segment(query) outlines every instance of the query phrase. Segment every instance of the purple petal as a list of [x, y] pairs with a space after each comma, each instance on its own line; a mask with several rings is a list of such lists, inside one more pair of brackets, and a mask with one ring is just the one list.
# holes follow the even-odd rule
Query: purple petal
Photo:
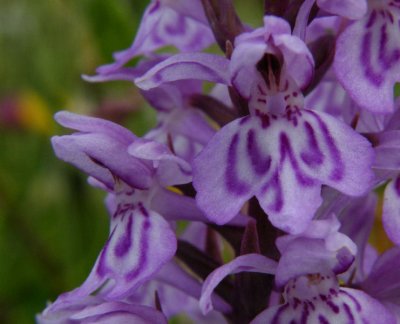
[[112, 219], [112, 226], [109, 238], [99, 256], [89, 276], [82, 286], [69, 293], [64, 294], [60, 298], [64, 300], [69, 300], [89, 295], [100, 288], [97, 295], [110, 300], [120, 299], [128, 295], [144, 282], [148, 280], [167, 262], [174, 256], [176, 249], [176, 238], [168, 223], [158, 213], [147, 210], [140, 201], [138, 204], [120, 203]]
[[361, 285], [363, 289], [371, 295], [380, 300], [394, 303], [399, 305], [400, 299], [400, 270], [399, 272], [400, 264], [400, 249], [396, 247], [387, 251], [378, 258], [373, 267], [371, 272], [366, 280]]
[[115, 183], [115, 177], [121, 179], [132, 187], [140, 189], [149, 188], [153, 180], [152, 170], [142, 162], [137, 159], [130, 156], [127, 152], [127, 144], [118, 141], [108, 136], [108, 134], [96, 133], [81, 133], [63, 136], [54, 136], [52, 139], [52, 144], [57, 157], [75, 166], [104, 184], [112, 191]]
[[329, 276], [315, 276], [301, 277], [287, 285], [285, 291], [285, 303], [281, 305], [268, 308], [257, 316], [251, 323], [253, 324], [270, 323], [319, 323], [323, 324], [328, 323], [386, 323], [395, 324], [396, 320], [392, 313], [379, 302], [362, 291], [348, 288], [339, 288], [335, 279]]
[[221, 129], [194, 161], [193, 183], [197, 191], [196, 199], [200, 207], [211, 220], [219, 224], [225, 223], [238, 213], [245, 201], [256, 195], [274, 226], [292, 233], [300, 233], [305, 229], [321, 202], [320, 193], [321, 184], [325, 184], [353, 196], [361, 195], [370, 189], [374, 175], [371, 169], [373, 153], [370, 143], [347, 126], [329, 115], [303, 110], [299, 115], [294, 114], [275, 119], [266, 115], [247, 117], [234, 121]]
[[176, 1], [153, 0], [144, 13], [143, 17], [134, 41], [130, 48], [114, 54], [117, 63], [102, 67], [99, 72], [104, 73], [117, 69], [122, 66], [135, 56], [142, 55], [147, 55], [164, 46], [171, 45], [185, 52], [192, 52], [199, 51], [210, 45], [214, 42], [214, 38], [208, 24], [202, 7], [200, 1], [196, 0]]
[[248, 255], [243, 255], [236, 258], [232, 261], [216, 269], [208, 276], [203, 285], [201, 298], [200, 299], [200, 307], [203, 313], [206, 314], [212, 310], [213, 306], [210, 298], [213, 291], [226, 276], [242, 272], [255, 272], [269, 274], [275, 274], [276, 262], [261, 255], [255, 254], [246, 254]]
[[142, 139], [138, 139], [128, 147], [128, 153], [132, 156], [139, 159], [152, 161], [155, 169], [157, 169], [156, 174], [157, 178], [161, 184], [166, 186], [187, 183], [191, 181], [191, 166], [184, 160], [173, 154], [166, 145], [150, 140]]
[[400, 171], [400, 130], [392, 130], [390, 131], [385, 131], [378, 134], [374, 134], [378, 143], [379, 143], [375, 148], [376, 158], [374, 164], [374, 168], [381, 170], [395, 171], [398, 172]]
[[299, 88], [305, 88], [313, 77], [314, 71], [314, 60], [312, 55], [305, 43], [301, 39], [294, 36], [288, 35], [279, 35], [274, 37], [274, 44], [280, 49], [283, 56], [286, 72], [295, 82]]
[[300, 8], [296, 18], [296, 22], [293, 31], [293, 35], [294, 35], [304, 40], [306, 37], [306, 28], [308, 24], [310, 12], [315, 2], [315, 0], [307, 0], [305, 1], [304, 1]]
[[386, 232], [391, 241], [396, 245], [400, 245], [400, 177], [398, 177], [390, 182], [386, 187], [384, 194], [384, 198], [382, 220], [383, 224]]
[[119, 141], [124, 144], [128, 145], [136, 139], [137, 137], [133, 134], [127, 129], [119, 125], [109, 121], [103, 119], [81, 115], [73, 113], [66, 111], [62, 111], [55, 114], [54, 118], [59, 124], [67, 128], [79, 131], [85, 133], [103, 133]]
[[140, 88], [144, 90], [148, 90], [169, 82], [181, 80], [204, 80], [212, 82], [221, 83], [229, 85], [229, 71], [228, 66], [229, 62], [226, 58], [212, 54], [200, 53], [183, 53], [181, 54], [177, 54], [167, 59], [154, 67], [142, 76], [136, 79], [135, 80], [135, 84]]
[[311, 222], [306, 231], [297, 235], [288, 235], [277, 238], [276, 244], [281, 254], [275, 279], [278, 286], [283, 286], [291, 279], [311, 273], [333, 273], [337, 274], [345, 272], [351, 265], [355, 258], [357, 251], [356, 245], [345, 235], [337, 231], [341, 225], [334, 216], [324, 220], [315, 220]]
[[359, 281], [364, 278], [366, 275], [364, 264], [369, 262], [370, 258], [366, 255], [366, 251], [368, 248], [367, 243], [371, 233], [375, 217], [375, 211], [377, 204], [377, 195], [372, 191], [368, 196], [351, 200], [350, 203], [338, 216], [341, 223], [341, 232], [349, 237], [357, 244], [356, 269], [356, 273], [353, 279]]
[[361, 107], [375, 113], [388, 113], [394, 111], [393, 93], [393, 89], [395, 82], [400, 80], [400, 48], [397, 41], [400, 36], [399, 27], [397, 23], [399, 18], [394, 11], [390, 9], [386, 11], [373, 8], [367, 17], [351, 25], [342, 33], [337, 42], [334, 64], [335, 71], [340, 82], [355, 102]]
[[70, 317], [74, 321], [85, 322], [87, 321], [104, 324], [111, 323], [121, 324], [126, 323], [136, 323], [140, 324], [153, 323], [167, 324], [167, 320], [163, 314], [155, 309], [147, 306], [135, 305], [119, 302], [106, 302], [99, 305], [87, 307], [87, 308]]
[[319, 7], [327, 12], [343, 17], [351, 19], [361, 19], [367, 12], [367, 1], [363, 0], [316, 0]]
[[132, 304], [125, 302], [108, 302], [94, 296], [89, 296], [84, 298], [66, 302], [59, 299], [54, 303], [49, 305], [36, 319], [39, 324], [57, 324], [80, 323], [111, 323], [167, 323], [165, 316], [160, 312], [153, 308], [145, 306]]

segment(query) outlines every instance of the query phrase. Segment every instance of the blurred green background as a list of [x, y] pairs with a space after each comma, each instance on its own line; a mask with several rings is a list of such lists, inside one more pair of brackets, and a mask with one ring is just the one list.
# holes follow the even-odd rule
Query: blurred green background
[[[86, 277], [108, 235], [108, 217], [102, 203], [105, 194], [88, 186], [84, 175], [70, 166], [56, 159], [52, 151], [49, 139], [53, 135], [65, 132], [53, 122], [52, 115], [57, 111], [65, 109], [107, 118], [126, 125], [137, 134], [143, 134], [154, 122], [154, 113], [147, 107], [131, 84], [120, 82], [101, 84], [89, 84], [81, 80], [80, 74], [93, 74], [96, 67], [112, 61], [112, 52], [127, 48], [131, 43], [147, 0], [0, 0], [0, 323], [32, 323], [35, 315], [45, 307], [47, 301], [55, 299], [59, 293], [76, 288]], [[262, 0], [236, 1], [241, 16], [251, 25], [262, 25]]]

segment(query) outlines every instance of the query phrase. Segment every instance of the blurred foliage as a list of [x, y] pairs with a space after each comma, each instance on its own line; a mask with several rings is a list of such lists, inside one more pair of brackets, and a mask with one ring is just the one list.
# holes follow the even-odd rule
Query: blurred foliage
[[[74, 168], [60, 161], [54, 156], [49, 139], [51, 135], [66, 132], [54, 123], [52, 116], [56, 111], [64, 109], [96, 115], [122, 122], [139, 135], [143, 134], [154, 121], [154, 113], [145, 106], [137, 91], [128, 83], [88, 84], [81, 80], [80, 74], [93, 74], [96, 67], [112, 61], [112, 53], [129, 47], [148, 1], [141, 0], [0, 0], [0, 260], [0, 323], [32, 323], [35, 315], [45, 307], [47, 301], [53, 300], [61, 293], [75, 288], [85, 279], [108, 235], [108, 217], [102, 202], [105, 194], [87, 185], [85, 176]], [[242, 19], [254, 26], [260, 25], [262, 17], [262, 0], [241, 1], [236, 2]]]

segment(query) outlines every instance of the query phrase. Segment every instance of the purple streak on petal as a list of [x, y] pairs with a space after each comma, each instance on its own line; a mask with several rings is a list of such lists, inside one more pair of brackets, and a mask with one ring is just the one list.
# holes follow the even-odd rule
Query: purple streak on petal
[[363, 38], [362, 45], [361, 56], [360, 58], [364, 66], [364, 71], [365, 77], [377, 87], [381, 86], [384, 80], [384, 77], [380, 74], [374, 71], [374, 70], [371, 63], [371, 36], [372, 38], [371, 32], [366, 32]]
[[249, 155], [255, 172], [259, 175], [265, 175], [266, 171], [267, 173], [270, 168], [271, 164], [271, 157], [269, 156], [263, 158], [262, 154], [260, 151], [259, 146], [257, 142], [255, 133], [254, 129], [250, 129], [247, 134], [247, 152]]
[[368, 29], [372, 27], [375, 23], [376, 22], [377, 14], [376, 10], [373, 10], [370, 14], [368, 20], [367, 18], [365, 27]]
[[282, 210], [284, 202], [284, 199], [282, 190], [282, 186], [280, 181], [278, 169], [274, 174], [270, 181], [268, 182], [262, 187], [261, 192], [264, 193], [269, 192], [267, 191], [272, 190], [275, 192], [275, 196], [274, 205], [270, 207], [276, 212], [280, 212]]
[[344, 290], [341, 289], [339, 292], [340, 295], [344, 295], [348, 297], [353, 303], [355, 305], [357, 312], [361, 312], [362, 311], [362, 307], [361, 305], [354, 296], [351, 295], [348, 291]]
[[148, 254], [148, 243], [149, 239], [148, 237], [151, 226], [150, 222], [148, 218], [148, 214], [147, 213], [146, 219], [143, 223], [143, 225], [141, 231], [140, 231], [142, 235], [141, 237], [139, 251], [140, 254], [139, 259], [135, 268], [128, 273], [127, 273], [125, 278], [129, 281], [135, 278], [143, 269], [146, 265]]
[[400, 58], [400, 50], [399, 48], [393, 49], [393, 50], [388, 56], [387, 52], [388, 35], [387, 34], [387, 24], [383, 24], [380, 31], [380, 36], [379, 57], [380, 63], [383, 64], [383, 69], [387, 70], [392, 68], [394, 64], [398, 62]]
[[324, 156], [321, 151], [320, 149], [313, 129], [309, 122], [305, 121], [304, 125], [308, 139], [308, 143], [309, 151], [307, 152], [303, 152], [301, 153], [301, 157], [304, 162], [311, 167], [321, 165], [324, 161]]
[[271, 324], [280, 324], [280, 322], [279, 320], [282, 313], [289, 307], [291, 306], [289, 304], [285, 304], [281, 306], [277, 309], [276, 313], [271, 322]]
[[102, 250], [100, 255], [98, 264], [96, 269], [96, 273], [101, 277], [105, 276], [109, 269], [108, 268], [106, 265], [106, 260], [105, 262], [106, 254], [106, 253], [109, 247], [110, 242], [112, 239], [114, 235], [116, 228], [114, 228], [109, 237]]
[[125, 233], [120, 239], [114, 250], [115, 255], [120, 258], [126, 255], [130, 249], [132, 244], [132, 226], [133, 218], [129, 216], [129, 221], [128, 221], [126, 226]]
[[237, 159], [238, 153], [237, 151], [239, 139], [239, 135], [237, 132], [233, 137], [229, 146], [226, 164], [225, 175], [225, 185], [227, 190], [232, 193], [239, 195], [243, 195], [249, 192], [250, 186], [246, 183], [238, 178], [238, 173], [236, 169]]
[[330, 132], [327, 126], [323, 121], [317, 114], [312, 111], [309, 111], [314, 117], [317, 121], [323, 133], [324, 138], [328, 146], [331, 155], [332, 161], [335, 161], [335, 166], [330, 175], [330, 179], [334, 181], [339, 181], [343, 179], [345, 171], [345, 167], [339, 151], [334, 140], [334, 138]]
[[314, 180], [303, 173], [302, 172], [295, 157], [289, 140], [287, 135], [286, 134], [282, 132], [280, 135], [280, 161], [283, 164], [287, 157], [293, 168], [296, 178], [300, 185], [304, 186], [306, 187], [315, 185], [315, 181]]

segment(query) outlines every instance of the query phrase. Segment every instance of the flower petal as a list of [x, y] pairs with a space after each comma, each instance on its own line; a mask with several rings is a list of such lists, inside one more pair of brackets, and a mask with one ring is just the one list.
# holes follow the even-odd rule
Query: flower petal
[[301, 301], [290, 303], [286, 303], [282, 305], [269, 308], [264, 311], [253, 320], [250, 324], [279, 323], [364, 323], [368, 324], [379, 323], [386, 323], [395, 324], [396, 320], [392, 313], [379, 302], [362, 291], [348, 288], [342, 288], [336, 293], [328, 297], [324, 295], [320, 295], [313, 300]]
[[181, 54], [177, 54], [156, 65], [141, 77], [135, 79], [135, 84], [140, 88], [144, 90], [148, 90], [169, 82], [181, 80], [204, 80], [212, 82], [220, 83], [229, 85], [229, 70], [228, 68], [229, 62], [226, 58], [212, 54], [200, 53], [183, 53]]
[[361, 195], [370, 189], [374, 175], [371, 169], [373, 151], [369, 142], [346, 125], [326, 114], [304, 110], [304, 111], [275, 119], [266, 115], [244, 117], [225, 126], [215, 135], [194, 161], [193, 183], [197, 191], [196, 199], [200, 207], [210, 219], [219, 224], [225, 223], [238, 213], [245, 202], [255, 194], [274, 226], [292, 233], [300, 233], [305, 229], [321, 202], [320, 193], [321, 184], [325, 184], [350, 195]]
[[[400, 80], [400, 48], [397, 41], [400, 37], [400, 29], [398, 23], [399, 18], [397, 12], [383, 6], [372, 10], [367, 17], [350, 25], [340, 36], [337, 42], [334, 63], [334, 68], [338, 78], [341, 83], [355, 102], [361, 107], [375, 113], [389, 113], [394, 110], [393, 89], [395, 82]], [[388, 15], [382, 13], [387, 11]]]
[[383, 210], [382, 219], [385, 230], [387, 234], [391, 241], [397, 245], [400, 245], [400, 177], [397, 178], [389, 182], [385, 189], [384, 196]]
[[216, 269], [208, 276], [203, 285], [201, 298], [200, 299], [200, 308], [205, 315], [213, 309], [211, 299], [211, 294], [221, 281], [228, 275], [243, 272], [255, 272], [269, 274], [275, 274], [276, 262], [261, 255], [257, 254], [246, 254], [248, 255], [243, 255], [236, 258], [232, 261]]
[[143, 17], [134, 41], [130, 48], [114, 54], [116, 62], [107, 66], [103, 66], [99, 72], [109, 72], [113, 70], [118, 69], [134, 57], [140, 55], [147, 55], [159, 48], [168, 45], [172, 45], [184, 52], [194, 52], [199, 51], [213, 43], [214, 39], [212, 32], [208, 25], [203, 9], [199, 0], [172, 1], [164, 0], [153, 0], [144, 13]]
[[71, 292], [63, 294], [59, 298], [69, 300], [87, 296], [98, 290], [97, 295], [109, 300], [114, 300], [126, 297], [140, 285], [151, 278], [160, 268], [174, 256], [176, 249], [176, 238], [168, 223], [159, 214], [148, 210], [140, 202], [136, 204], [121, 204], [113, 216], [111, 233], [90, 274], [82, 286]]
[[317, 3], [320, 8], [330, 13], [343, 17], [351, 19], [359, 19], [363, 17], [367, 12], [367, 1], [363, 0], [317, 0]]

